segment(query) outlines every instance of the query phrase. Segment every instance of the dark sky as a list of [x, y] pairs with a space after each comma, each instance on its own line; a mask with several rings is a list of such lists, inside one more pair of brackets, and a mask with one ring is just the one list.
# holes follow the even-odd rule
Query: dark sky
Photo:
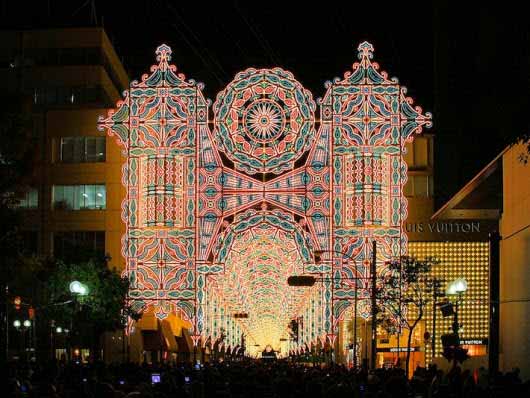
[[367, 39], [375, 46], [375, 60], [392, 76], [398, 77], [418, 105], [433, 113], [435, 138], [436, 192], [438, 205], [447, 199], [504, 148], [509, 136], [529, 128], [530, 92], [530, 24], [524, 11], [507, 1], [490, 6], [465, 6], [465, 1], [412, 2], [408, 1], [375, 2], [317, 0], [299, 2], [285, 1], [216, 1], [212, 2], [188, 0], [93, 1], [78, 1], [2, 1], [2, 20], [5, 27], [27, 28], [93, 25], [95, 20], [104, 26], [132, 78], [139, 78], [154, 61], [154, 49], [164, 41], [174, 49], [173, 61], [186, 76], [206, 83], [205, 94], [212, 99], [239, 71], [248, 67], [280, 66], [293, 72], [297, 79], [318, 98], [324, 93], [324, 82], [344, 73], [356, 59], [356, 46]]

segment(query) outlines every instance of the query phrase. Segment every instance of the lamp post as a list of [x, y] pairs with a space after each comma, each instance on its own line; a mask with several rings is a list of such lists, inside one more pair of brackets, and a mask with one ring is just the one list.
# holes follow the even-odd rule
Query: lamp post
[[437, 301], [438, 297], [443, 297], [444, 294], [440, 292], [441, 282], [438, 278], [433, 278], [432, 283], [433, 302], [432, 329], [432, 338], [431, 342], [432, 346], [431, 353], [431, 362], [433, 362], [435, 358], [436, 354], [436, 309], [438, 304]]
[[24, 351], [24, 359], [27, 360], [27, 356], [26, 337], [25, 335], [27, 330], [31, 327], [31, 321], [27, 319], [21, 322], [21, 321], [17, 319], [13, 321], [13, 325], [15, 328], [20, 334], [19, 352], [20, 351]]
[[72, 300], [74, 307], [72, 315], [70, 319], [70, 332], [68, 342], [69, 342], [68, 347], [69, 352], [68, 353], [71, 360], [73, 358], [72, 351], [72, 341], [74, 334], [73, 323], [73, 319], [78, 309], [78, 297], [83, 297], [88, 295], [89, 291], [88, 286], [74, 279], [69, 285], [69, 290], [73, 297], [73, 300]]
[[[446, 295], [451, 296], [456, 296], [454, 313], [453, 316], [452, 331], [454, 336], [456, 336], [456, 342], [457, 346], [460, 346], [460, 340], [459, 331], [460, 327], [458, 315], [459, 315], [459, 305], [462, 300], [463, 295], [467, 289], [467, 281], [463, 278], [458, 278], [448, 284], [446, 291]], [[454, 361], [454, 367], [457, 363], [457, 359], [455, 354]]]
[[466, 291], [468, 286], [467, 282], [464, 278], [459, 278], [449, 283], [446, 290], [446, 294], [449, 296], [456, 296], [454, 318], [452, 329], [454, 334], [459, 335], [459, 323], [458, 319], [459, 305], [462, 300], [463, 295]]

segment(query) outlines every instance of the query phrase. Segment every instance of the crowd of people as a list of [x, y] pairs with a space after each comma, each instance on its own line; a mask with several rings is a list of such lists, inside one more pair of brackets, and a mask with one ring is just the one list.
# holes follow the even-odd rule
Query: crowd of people
[[26, 363], [8, 363], [8, 397], [77, 398], [115, 398], [132, 397], [137, 398], [150, 397], [154, 398], [177, 397], [203, 398], [216, 397], [236, 398], [345, 397], [365, 398], [376, 397], [419, 397], [430, 398], [440, 397], [469, 398], [506, 397], [513, 398], [530, 396], [530, 383], [520, 381], [518, 369], [508, 373], [491, 376], [482, 368], [474, 372], [463, 371], [457, 366], [447, 373], [433, 367], [427, 368], [418, 368], [408, 381], [402, 369], [377, 369], [373, 371], [349, 369], [340, 365], [322, 366], [308, 366], [280, 360], [270, 363], [252, 360], [199, 365], [169, 363], [161, 364], [140, 364], [126, 363], [107, 365], [101, 362], [86, 363], [72, 362], [51, 362], [46, 364]]

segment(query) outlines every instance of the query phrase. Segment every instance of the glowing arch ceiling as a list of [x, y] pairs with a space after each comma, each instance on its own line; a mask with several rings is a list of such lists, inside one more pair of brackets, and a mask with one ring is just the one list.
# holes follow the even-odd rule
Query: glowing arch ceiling
[[288, 338], [285, 327], [292, 318], [296, 317], [311, 292], [310, 288], [295, 289], [289, 288], [285, 275], [303, 274], [303, 262], [301, 258], [295, 241], [291, 234], [268, 223], [263, 222], [237, 235], [225, 263], [225, 274], [215, 277], [218, 287], [215, 291], [225, 298], [230, 311], [234, 313], [243, 312], [248, 314], [249, 318], [244, 320], [245, 329], [254, 341], [262, 347], [271, 344], [275, 347], [279, 346], [281, 338]]

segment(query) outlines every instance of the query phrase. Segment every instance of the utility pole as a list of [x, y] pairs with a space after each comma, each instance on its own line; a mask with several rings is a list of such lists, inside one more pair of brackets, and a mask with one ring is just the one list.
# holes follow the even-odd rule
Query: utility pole
[[376, 270], [377, 246], [375, 239], [372, 243], [372, 251], [371, 274], [371, 306], [372, 318], [371, 333], [372, 331], [371, 340], [371, 349], [370, 368], [374, 370], [376, 366], [377, 344], [377, 300], [376, 302], [377, 276]]
[[437, 311], [438, 303], [437, 302], [438, 298], [444, 296], [440, 292], [441, 283], [440, 279], [435, 277], [432, 281], [433, 297], [433, 313], [432, 318], [433, 316], [432, 337], [432, 361], [433, 363], [436, 355], [436, 325]]

